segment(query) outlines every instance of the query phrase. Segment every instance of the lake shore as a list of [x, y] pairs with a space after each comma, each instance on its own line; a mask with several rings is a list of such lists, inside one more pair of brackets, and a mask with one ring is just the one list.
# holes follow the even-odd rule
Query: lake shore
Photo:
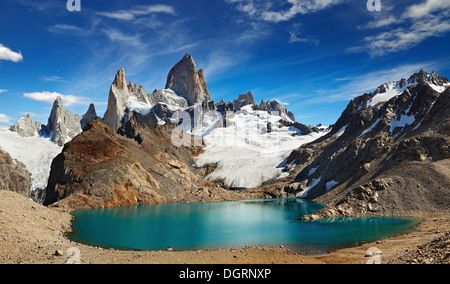
[[72, 216], [67, 212], [42, 206], [16, 193], [5, 191], [0, 191], [0, 264], [65, 264], [70, 258], [66, 252], [71, 248], [76, 248], [80, 253], [80, 261], [84, 264], [342, 264], [346, 263], [357, 264], [365, 264], [369, 259], [364, 256], [369, 248], [375, 247], [382, 251], [381, 259], [382, 263], [398, 263], [407, 262], [409, 253], [417, 251], [419, 247], [445, 234], [450, 226], [450, 214], [430, 214], [415, 216], [424, 220], [415, 227], [415, 231], [397, 236], [348, 248], [339, 249], [328, 254], [320, 255], [307, 255], [290, 250], [288, 246], [281, 244], [276, 247], [251, 247], [214, 250], [182, 251], [123, 251], [99, 248], [73, 242], [66, 237], [66, 232], [70, 231], [71, 227]]

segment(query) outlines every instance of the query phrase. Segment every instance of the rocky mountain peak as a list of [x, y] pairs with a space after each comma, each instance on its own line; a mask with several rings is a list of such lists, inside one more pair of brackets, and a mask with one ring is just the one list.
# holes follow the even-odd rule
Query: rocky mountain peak
[[190, 54], [185, 54], [185, 55], [181, 61], [182, 62], [188, 62], [192, 65], [195, 66], [195, 62], [193, 58]]
[[276, 100], [270, 101], [271, 100], [267, 101], [262, 100], [260, 104], [258, 109], [261, 110], [267, 111], [271, 113], [274, 112], [278, 112], [279, 115], [284, 119], [289, 122], [295, 122], [295, 118], [294, 114], [286, 109], [280, 102]]
[[12, 126], [10, 128], [11, 131], [16, 132], [21, 136], [24, 137], [32, 137], [39, 134], [42, 128], [42, 127], [41, 123], [34, 121], [30, 113], [26, 116], [23, 116]]
[[430, 74], [429, 74], [424, 70], [423, 69], [418, 72], [414, 74], [408, 79], [408, 83], [412, 85], [415, 84], [421, 83], [425, 83], [434, 85], [439, 86], [443, 86], [450, 83], [448, 79], [441, 76], [435, 72], [434, 71]]
[[115, 78], [111, 86], [109, 95], [108, 100], [108, 106], [103, 119], [109, 126], [116, 130], [121, 126], [121, 121], [128, 103], [128, 100], [130, 96], [129, 90], [126, 81], [125, 72], [122, 67], [116, 74]]
[[[350, 191], [344, 191], [345, 188], [358, 191], [358, 186], [363, 185], [366, 189], [378, 186], [372, 186], [374, 177], [381, 174], [395, 176], [396, 182], [388, 186], [400, 191], [410, 187], [407, 181], [399, 181], [398, 176], [405, 176], [391, 169], [412, 172], [412, 168], [402, 166], [408, 163], [417, 163], [417, 169], [429, 166], [434, 162], [449, 158], [448, 121], [449, 114], [448, 109], [450, 94], [448, 80], [434, 72], [429, 74], [422, 70], [406, 79], [395, 82], [389, 82], [379, 87], [375, 93], [365, 94], [352, 100], [328, 134], [308, 145], [304, 145], [293, 153], [289, 159], [298, 161], [309, 160], [296, 179], [302, 197], [313, 198], [323, 195], [333, 196], [327, 193], [340, 186], [340, 199]], [[384, 209], [377, 206], [378, 201], [369, 203], [368, 211], [377, 212]], [[411, 175], [423, 184], [423, 177], [430, 174], [422, 175], [420, 170]], [[434, 191], [436, 186], [421, 186], [420, 191], [427, 190]], [[355, 200], [361, 200], [359, 195]]]
[[238, 99], [233, 101], [233, 104], [236, 105], [236, 108], [239, 109], [247, 105], [256, 105], [256, 103], [253, 95], [251, 91], [244, 94], [242, 94], [238, 96]]
[[113, 84], [117, 89], [121, 89], [122, 90], [126, 88], [127, 86], [125, 74], [125, 72], [124, 68], [121, 68], [116, 74]]
[[90, 104], [90, 105], [86, 113], [82, 116], [81, 123], [81, 127], [83, 130], [85, 126], [91, 121], [97, 118], [97, 115], [96, 110], [94, 104]]
[[179, 96], [185, 98], [190, 106], [191, 106], [197, 103], [212, 101], [211, 96], [206, 83], [204, 71], [201, 69], [198, 71], [192, 55], [186, 54], [181, 61], [176, 64], [170, 71], [168, 75], [165, 89], [171, 89]]
[[49, 118], [48, 123], [43, 129], [43, 135], [51, 136], [51, 140], [56, 143], [60, 146], [62, 146], [68, 141], [72, 139], [82, 131], [81, 126], [81, 118], [69, 111], [64, 108], [62, 99], [59, 95], [55, 101]]

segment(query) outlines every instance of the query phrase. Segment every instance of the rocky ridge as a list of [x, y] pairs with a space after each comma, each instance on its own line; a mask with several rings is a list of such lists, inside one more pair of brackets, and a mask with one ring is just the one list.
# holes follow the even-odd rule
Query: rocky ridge
[[[125, 71], [122, 67], [118, 72], [111, 86], [108, 102], [108, 107], [103, 120], [116, 131], [130, 119], [134, 117], [136, 121], [144, 123], [153, 127], [167, 123], [178, 123], [182, 117], [182, 112], [188, 113], [193, 121], [205, 119], [209, 112], [217, 112], [222, 116], [239, 111], [245, 106], [252, 105], [254, 110], [262, 110], [274, 115], [278, 115], [285, 125], [299, 128], [303, 133], [307, 134], [318, 130], [308, 126], [297, 123], [293, 114], [288, 111], [279, 101], [262, 101], [258, 107], [251, 92], [239, 95], [237, 99], [230, 102], [221, 101], [217, 103], [212, 100], [204, 76], [203, 70], [198, 71], [192, 55], [186, 54], [181, 61], [170, 70], [165, 89], [155, 91], [150, 95], [144, 90], [142, 86], [131, 82], [127, 86]], [[203, 119], [195, 118], [200, 113]], [[223, 119], [221, 125], [227, 125]]]
[[[450, 203], [447, 190], [450, 186], [449, 165], [450, 151], [449, 129], [450, 117], [450, 81], [434, 73], [428, 75], [421, 71], [407, 80], [403, 79], [395, 84], [402, 87], [402, 92], [387, 94], [392, 88], [379, 87], [375, 93], [363, 95], [352, 100], [340, 118], [327, 135], [294, 151], [288, 159], [289, 163], [297, 164], [294, 181], [287, 186], [286, 190], [297, 192], [299, 197], [311, 199], [330, 205], [313, 216], [303, 217], [315, 219], [330, 216], [377, 215], [438, 211]], [[446, 91], [438, 92], [447, 86]], [[371, 104], [376, 98], [379, 102]]]

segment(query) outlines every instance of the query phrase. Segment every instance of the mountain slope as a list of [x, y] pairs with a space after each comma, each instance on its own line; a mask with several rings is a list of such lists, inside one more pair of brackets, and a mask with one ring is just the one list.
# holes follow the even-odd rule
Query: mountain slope
[[29, 197], [30, 195], [31, 180], [31, 176], [23, 164], [15, 160], [13, 160], [9, 154], [5, 152], [0, 148], [0, 190], [6, 190], [15, 192], [23, 195]]
[[7, 130], [0, 130], [0, 147], [14, 159], [25, 165], [28, 172], [30, 172], [32, 182], [29, 190], [33, 191], [37, 189], [43, 190], [47, 185], [49, 175], [52, 161], [61, 151], [63, 148], [54, 143], [48, 138], [40, 137], [36, 135], [32, 137], [21, 137], [18, 133]]
[[[450, 196], [448, 191], [450, 187], [449, 171], [450, 145], [449, 133], [450, 119], [449, 107], [450, 85], [449, 81], [433, 72], [431, 76], [421, 70], [407, 80], [403, 79], [394, 84], [388, 83], [381, 86], [372, 94], [366, 94], [352, 100], [330, 132], [319, 140], [295, 150], [287, 160], [299, 164], [294, 182], [289, 185], [290, 189], [294, 188], [299, 197], [313, 199], [330, 205], [330, 209], [323, 209], [324, 215], [393, 214], [401, 212], [414, 213], [419, 206], [422, 211], [430, 212], [442, 208], [443, 204], [450, 205]], [[390, 91], [403, 89], [402, 93], [395, 91], [387, 95]]]
[[203, 151], [201, 147], [174, 147], [171, 142], [171, 132], [176, 125], [166, 125], [154, 128], [131, 119], [117, 133], [102, 120], [98, 118], [88, 124], [83, 132], [65, 145], [63, 152], [55, 158], [53, 162], [45, 199], [44, 205], [54, 205], [71, 208], [97, 208], [143, 204], [149, 204], [173, 202], [195, 202], [233, 200], [245, 198], [243, 194], [228, 191], [218, 187], [204, 180], [198, 169], [192, 167], [194, 157]]

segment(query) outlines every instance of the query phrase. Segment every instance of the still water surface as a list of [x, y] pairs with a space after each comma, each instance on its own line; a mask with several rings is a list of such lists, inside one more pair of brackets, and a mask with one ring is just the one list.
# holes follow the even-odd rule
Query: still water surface
[[331, 247], [350, 245], [363, 241], [371, 241], [409, 231], [417, 223], [416, 219], [375, 217], [363, 218], [333, 218], [316, 221], [298, 221], [299, 216], [314, 213], [324, 205], [297, 199], [276, 199], [272, 200], [257, 200], [234, 202], [183, 204], [146, 205], [106, 209], [74, 211], [73, 233], [68, 234], [71, 240], [99, 246], [121, 249], [144, 250], [158, 250], [170, 247], [176, 250], [211, 249], [238, 247], [250, 245], [288, 245], [307, 248], [316, 252], [323, 252]]

